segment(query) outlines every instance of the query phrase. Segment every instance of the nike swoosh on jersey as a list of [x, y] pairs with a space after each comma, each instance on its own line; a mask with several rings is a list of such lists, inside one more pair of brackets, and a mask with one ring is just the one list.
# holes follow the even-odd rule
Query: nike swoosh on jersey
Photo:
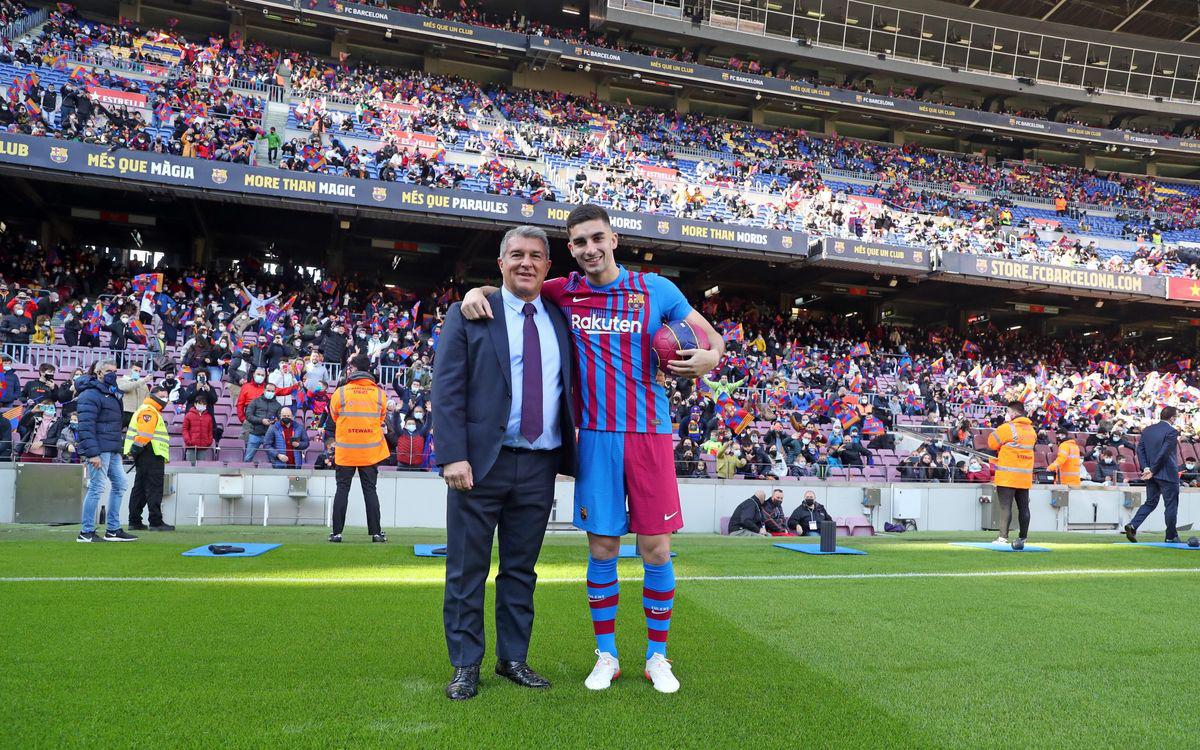
[[668, 521], [670, 520], [677, 515], [678, 515], [679, 511], [674, 512], [668, 515], [664, 515], [664, 521]]
[[590, 296], [586, 296], [584, 297], [572, 297], [572, 302], [576, 303], [584, 301], [590, 299]]

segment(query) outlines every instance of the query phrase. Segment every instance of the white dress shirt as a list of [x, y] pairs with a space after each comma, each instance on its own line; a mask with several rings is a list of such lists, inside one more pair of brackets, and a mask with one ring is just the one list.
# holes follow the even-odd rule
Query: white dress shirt
[[553, 324], [540, 296], [531, 301], [537, 311], [533, 318], [538, 331], [541, 357], [543, 416], [543, 432], [532, 444], [521, 435], [521, 415], [523, 399], [524, 328], [525, 316], [523, 312], [525, 301], [512, 294], [507, 288], [502, 287], [501, 292], [508, 338], [510, 369], [512, 380], [512, 403], [503, 442], [504, 446], [540, 450], [548, 450], [560, 447], [559, 414], [563, 388], [558, 341]]

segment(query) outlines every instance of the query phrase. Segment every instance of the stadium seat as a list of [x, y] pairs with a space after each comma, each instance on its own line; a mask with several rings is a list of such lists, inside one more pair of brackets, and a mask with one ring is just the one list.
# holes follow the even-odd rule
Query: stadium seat
[[845, 517], [845, 522], [850, 536], [875, 536], [875, 531], [868, 517], [861, 515]]

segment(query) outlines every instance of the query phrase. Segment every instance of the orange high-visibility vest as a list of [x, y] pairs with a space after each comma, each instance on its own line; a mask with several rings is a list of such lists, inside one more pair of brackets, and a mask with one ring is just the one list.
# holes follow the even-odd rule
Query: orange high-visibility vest
[[1081, 485], [1081, 452], [1076, 442], [1072, 439], [1067, 439], [1059, 444], [1056, 459], [1046, 468], [1053, 471], [1057, 470], [1057, 482], [1062, 485], [1077, 486]]
[[994, 463], [996, 471], [994, 481], [997, 486], [1029, 489], [1032, 485], [1034, 457], [1034, 448], [1036, 440], [1036, 433], [1028, 417], [1019, 417], [1001, 425], [988, 438], [989, 447], [999, 453]]
[[386, 401], [383, 390], [369, 374], [358, 372], [351, 374], [347, 383], [336, 390], [330, 400], [330, 413], [335, 422], [335, 464], [342, 466], [370, 466], [378, 463], [389, 457], [390, 453], [384, 437], [383, 425], [386, 415]]

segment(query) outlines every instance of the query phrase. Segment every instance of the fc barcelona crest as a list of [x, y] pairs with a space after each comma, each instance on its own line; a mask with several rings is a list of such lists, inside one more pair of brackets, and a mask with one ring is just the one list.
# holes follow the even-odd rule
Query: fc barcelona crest
[[59, 146], [51, 146], [49, 153], [49, 157], [52, 162], [61, 164], [67, 162], [69, 154], [67, 148]]
[[226, 183], [228, 178], [228, 173], [226, 169], [220, 168], [213, 168], [212, 170], [211, 177], [213, 182], [218, 185]]
[[534, 206], [531, 204], [522, 204], [520, 208], [521, 215], [527, 218], [532, 217], [534, 213]]
[[645, 294], [640, 292], [638, 293], [631, 293], [628, 298], [627, 305], [632, 310], [641, 310], [645, 305]]
[[793, 237], [790, 235], [783, 235], [781, 239], [781, 243], [784, 248], [788, 249], [792, 248], [793, 244]]
[[372, 191], [372, 198], [378, 202], [384, 202], [387, 198], [387, 191], [386, 187], [378, 186], [380, 187], [374, 187]]
[[657, 222], [657, 228], [660, 234], [667, 235], [670, 231], [670, 225], [669, 221], [664, 221]]
[[988, 269], [988, 264], [986, 259], [981, 258], [977, 258], [975, 262], [976, 270], [981, 273], [986, 273]]

